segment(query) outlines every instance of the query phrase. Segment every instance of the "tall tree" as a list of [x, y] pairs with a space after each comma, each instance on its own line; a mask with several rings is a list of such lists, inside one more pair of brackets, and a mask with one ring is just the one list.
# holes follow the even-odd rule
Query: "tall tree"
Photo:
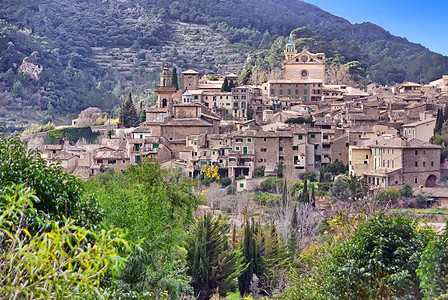
[[229, 92], [229, 84], [227, 78], [225, 78], [221, 89], [221, 92]]
[[172, 85], [176, 88], [176, 92], [178, 89], [179, 91], [178, 80], [177, 70], [175, 66], [172, 68], [171, 77]]
[[244, 264], [247, 264], [247, 268], [243, 271], [241, 275], [238, 279], [238, 286], [241, 297], [250, 293], [250, 285], [253, 279], [253, 275], [258, 273], [258, 269], [260, 261], [259, 260], [260, 255], [255, 238], [255, 236], [257, 233], [257, 228], [254, 221], [252, 219], [252, 224], [247, 220], [246, 220], [242, 250], [244, 261], [243, 259]]
[[438, 108], [437, 113], [436, 122], [434, 130], [434, 133], [440, 134], [441, 129], [443, 124], [443, 113], [441, 108]]
[[139, 120], [136, 109], [132, 101], [132, 98], [131, 93], [130, 91], [122, 104], [120, 116], [120, 120], [125, 128], [133, 127], [137, 125]]
[[241, 251], [237, 250], [230, 251], [228, 241], [227, 235], [229, 228], [228, 224], [223, 220], [221, 216], [215, 218], [210, 214], [206, 214], [193, 225], [187, 237], [186, 241], [188, 253], [187, 260], [189, 267], [189, 274], [192, 278], [192, 283], [196, 299], [210, 299], [212, 295], [218, 293], [221, 297], [225, 297], [228, 292], [235, 288], [235, 280], [241, 273], [243, 269]]

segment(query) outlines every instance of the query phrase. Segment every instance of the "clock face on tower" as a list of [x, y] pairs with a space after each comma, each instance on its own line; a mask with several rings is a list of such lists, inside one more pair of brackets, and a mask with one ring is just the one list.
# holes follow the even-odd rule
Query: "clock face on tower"
[[302, 56], [301, 57], [301, 61], [303, 62], [307, 62], [308, 60], [308, 56], [304, 55]]
[[301, 78], [305, 78], [304, 79], [308, 77], [309, 73], [307, 70], [302, 70], [300, 73]]

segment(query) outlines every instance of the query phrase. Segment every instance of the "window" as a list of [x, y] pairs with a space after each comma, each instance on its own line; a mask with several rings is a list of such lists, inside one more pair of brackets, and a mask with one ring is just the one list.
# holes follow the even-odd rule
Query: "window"
[[153, 148], [159, 148], [159, 144], [153, 144]]
[[103, 162], [103, 160], [97, 160], [97, 164], [102, 164]]
[[261, 147], [260, 152], [267, 152], [267, 149], [266, 148], [262, 148]]
[[307, 101], [307, 96], [304, 96], [304, 101]]
[[307, 89], [304, 89], [304, 95], [307, 95]]
[[283, 90], [281, 88], [279, 91], [280, 96], [281, 95], [283, 95]]
[[415, 165], [415, 167], [418, 167], [418, 162], [416, 160]]
[[291, 95], [291, 89], [288, 89], [288, 95]]
[[279, 147], [279, 151], [283, 151], [283, 147]]
[[203, 152], [203, 155], [206, 156], [207, 155], [206, 152]]
[[431, 167], [434, 167], [434, 161], [431, 161]]
[[311, 134], [311, 138], [315, 138], [315, 134]]
[[369, 157], [369, 155], [366, 155], [366, 159], [370, 158]]
[[266, 143], [267, 139], [266, 138], [263, 139]]
[[244, 186], [244, 184], [242, 183], [240, 183], [240, 187], [243, 188]]
[[426, 167], [426, 162], [423, 162], [423, 167]]
[[297, 95], [299, 94], [299, 90], [297, 88], [295, 91], [296, 96]]
[[116, 160], [108, 160], [108, 164], [116, 164]]
[[318, 150], [318, 145], [317, 144], [314, 146], [315, 150]]
[[271, 95], [275, 94], [275, 90], [273, 89], [271, 89]]
[[249, 138], [248, 137], [247, 142], [251, 142], [251, 138]]
[[235, 146], [235, 150], [237, 150], [237, 151], [241, 148], [237, 146], [236, 148]]
[[415, 155], [418, 155], [418, 150], [415, 150]]
[[348, 147], [349, 147], [349, 143], [346, 143], [345, 146]]
[[303, 138], [302, 134], [301, 136], [300, 134], [298, 137], [299, 140], [302, 140]]
[[418, 182], [418, 178], [416, 177], [414, 177], [414, 183], [417, 184]]

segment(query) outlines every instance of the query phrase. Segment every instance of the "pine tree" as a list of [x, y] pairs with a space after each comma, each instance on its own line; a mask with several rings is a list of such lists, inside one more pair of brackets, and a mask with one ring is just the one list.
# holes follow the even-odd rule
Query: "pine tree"
[[176, 91], [179, 90], [178, 82], [178, 78], [177, 71], [176, 67], [174, 67], [172, 68], [171, 77], [172, 84], [176, 89]]
[[259, 265], [255, 273], [260, 281], [259, 283], [262, 291], [270, 296], [273, 295], [281, 277], [286, 274], [289, 268], [291, 259], [285, 246], [282, 240], [277, 233], [275, 223], [258, 231], [256, 237], [257, 247], [259, 255]]
[[229, 90], [229, 86], [227, 78], [225, 78], [221, 89], [221, 92], [228, 92]]
[[122, 104], [120, 115], [120, 120], [125, 128], [133, 127], [137, 125], [138, 121], [138, 117], [137, 112], [133, 103], [132, 100], [131, 92], [130, 91]]
[[244, 238], [242, 246], [243, 262], [247, 267], [242, 273], [238, 280], [238, 286], [241, 297], [250, 293], [250, 285], [254, 274], [256, 274], [258, 269], [260, 255], [256, 245], [255, 236], [257, 230], [253, 220], [252, 221], [252, 227], [248, 220], [246, 220]]
[[242, 273], [243, 269], [241, 251], [239, 250], [230, 251], [228, 243], [227, 235], [229, 228], [228, 224], [223, 220], [221, 216], [215, 218], [210, 214], [206, 214], [193, 225], [186, 238], [187, 250], [187, 262], [190, 267], [189, 274], [192, 279], [192, 285], [194, 289], [195, 299], [210, 299], [211, 296], [218, 291], [221, 297], [225, 297], [227, 293], [235, 288], [235, 279]]

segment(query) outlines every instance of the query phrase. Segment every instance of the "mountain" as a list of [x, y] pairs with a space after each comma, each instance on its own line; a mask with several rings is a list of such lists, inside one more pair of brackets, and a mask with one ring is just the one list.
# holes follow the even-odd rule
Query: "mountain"
[[373, 82], [391, 84], [405, 80], [427, 82], [448, 73], [448, 57], [431, 52], [424, 47], [393, 35], [373, 23], [352, 24], [346, 20], [324, 11], [313, 5], [297, 0], [111, 0], [2, 0], [0, 8], [0, 125], [19, 130], [31, 122], [43, 123], [49, 121], [65, 123], [86, 107], [97, 106], [108, 111], [120, 104], [125, 94], [132, 90], [135, 100], [149, 103], [155, 99], [152, 93], [162, 63], [166, 62], [180, 70], [192, 68], [201, 72], [238, 73], [245, 69], [256, 68], [269, 70], [278, 67], [281, 55], [281, 43], [295, 28], [308, 27], [307, 35], [298, 35], [298, 44], [307, 46], [312, 52], [325, 52], [330, 64], [345, 64], [357, 61], [360, 71], [357, 77], [365, 83]]

